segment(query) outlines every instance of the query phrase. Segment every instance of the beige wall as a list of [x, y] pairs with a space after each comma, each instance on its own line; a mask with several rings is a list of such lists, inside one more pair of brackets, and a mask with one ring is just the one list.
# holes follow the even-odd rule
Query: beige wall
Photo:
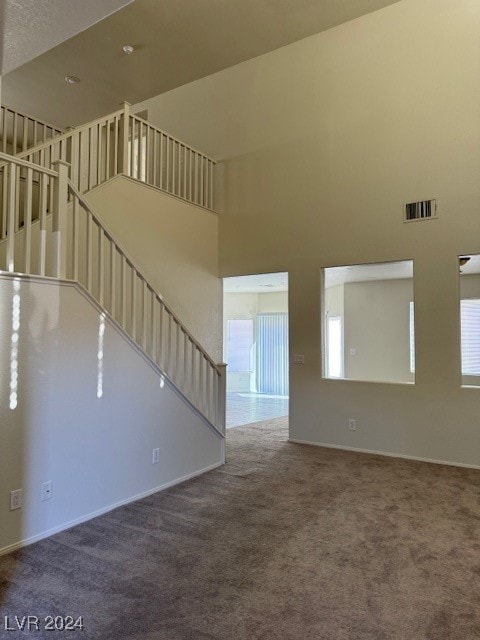
[[342, 320], [344, 363], [344, 378], [351, 380], [409, 383], [414, 381], [414, 376], [410, 371], [410, 303], [413, 299], [413, 280], [399, 280], [376, 281], [349, 283], [330, 287], [325, 290], [325, 319], [329, 316], [340, 316]]
[[[223, 161], [225, 207], [220, 223], [220, 272], [222, 276], [275, 271], [289, 271], [290, 327], [291, 353], [305, 354], [305, 364], [291, 366], [290, 434], [293, 439], [479, 465], [480, 396], [478, 390], [461, 389], [460, 371], [457, 254], [480, 252], [480, 150], [480, 3], [476, 0], [403, 0], [384, 9], [178, 89], [148, 102], [149, 115], [166, 129]], [[414, 259], [417, 351], [415, 386], [321, 380], [320, 273], [322, 266]], [[437, 197], [439, 220], [403, 224], [403, 202]], [[358, 420], [358, 430], [350, 433], [347, 422], [350, 417]]]
[[480, 298], [480, 274], [462, 274], [460, 278], [460, 292], [461, 298]]
[[413, 299], [413, 282], [409, 280], [388, 280], [345, 284], [344, 305], [344, 331], [345, 377], [352, 380], [396, 382], [413, 382], [414, 376], [410, 371], [410, 303]]
[[[5, 314], [0, 335], [0, 423], [1, 427], [0, 466], [0, 554], [23, 542], [32, 542], [108, 510], [218, 465], [223, 462], [223, 442], [168, 382], [160, 386], [159, 375], [127, 338], [106, 318], [102, 341], [102, 396], [98, 397], [99, 371], [99, 338], [102, 317], [98, 308], [74, 286], [24, 279], [18, 284], [4, 275], [0, 280], [0, 302]], [[17, 368], [17, 406], [9, 408], [12, 350], [12, 312], [15, 296], [18, 296], [19, 314]], [[16, 489], [23, 489], [23, 508], [9, 511], [9, 492]], [[46, 481], [54, 483], [52, 500], [41, 501], [41, 486]], [[160, 463], [152, 465], [152, 450], [160, 448]]]
[[254, 293], [225, 293], [223, 298], [224, 302], [223, 311], [225, 321], [232, 318], [244, 319], [253, 318], [257, 315], [258, 309], [258, 294]]
[[271, 293], [262, 293], [258, 294], [258, 313], [284, 313], [288, 312], [288, 292], [273, 292]]
[[183, 322], [217, 363], [222, 360], [222, 301], [221, 282], [218, 278], [218, 217], [212, 213], [189, 204], [123, 177], [119, 177], [87, 194], [86, 198], [126, 251], [171, 306]]

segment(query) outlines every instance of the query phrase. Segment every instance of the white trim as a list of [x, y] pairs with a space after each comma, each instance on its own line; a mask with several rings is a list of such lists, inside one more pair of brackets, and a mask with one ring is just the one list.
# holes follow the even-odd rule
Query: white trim
[[397, 458], [433, 464], [450, 466], [464, 468], [480, 470], [480, 465], [469, 464], [450, 461], [440, 460], [384, 451], [372, 450], [348, 446], [302, 440], [288, 437], [288, 441], [292, 443], [342, 450], [365, 454], [376, 455], [387, 457]]
[[168, 376], [128, 334], [118, 322], [112, 317], [106, 309], [102, 307], [81, 283], [73, 280], [69, 280], [46, 276], [19, 274], [21, 273], [8, 272], [0, 270], [0, 278], [17, 279], [42, 283], [51, 285], [72, 287], [76, 289], [79, 294], [99, 312], [104, 314], [106, 320], [113, 329], [118, 333], [120, 337], [130, 345], [151, 369], [156, 373], [162, 376], [165, 381], [176, 394], [203, 422], [218, 438], [224, 439], [225, 435], [199, 411]]
[[154, 488], [120, 501], [96, 511], [80, 517], [31, 537], [24, 539], [0, 549], [0, 556], [10, 553], [18, 549], [29, 545], [78, 525], [107, 513], [117, 508], [144, 498], [158, 492], [187, 481], [224, 465], [224, 452], [222, 452], [222, 461], [168, 482]]

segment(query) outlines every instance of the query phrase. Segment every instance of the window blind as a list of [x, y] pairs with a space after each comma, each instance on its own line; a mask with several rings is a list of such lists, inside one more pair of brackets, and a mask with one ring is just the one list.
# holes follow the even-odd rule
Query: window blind
[[461, 312], [461, 345], [462, 375], [471, 375], [480, 376], [480, 299], [462, 299], [460, 308]]
[[229, 372], [246, 372], [252, 370], [253, 332], [253, 319], [228, 319], [228, 326], [227, 360]]

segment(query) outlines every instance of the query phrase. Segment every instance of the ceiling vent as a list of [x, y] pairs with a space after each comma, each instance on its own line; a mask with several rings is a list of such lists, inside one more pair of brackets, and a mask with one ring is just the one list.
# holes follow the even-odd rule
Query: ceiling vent
[[405, 204], [405, 221], [416, 221], [437, 218], [437, 207], [435, 199], [422, 201], [409, 203]]

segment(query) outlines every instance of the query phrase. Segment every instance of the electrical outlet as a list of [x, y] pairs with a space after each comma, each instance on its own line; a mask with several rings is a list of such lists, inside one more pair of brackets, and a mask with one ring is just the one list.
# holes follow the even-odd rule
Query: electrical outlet
[[43, 501], [49, 500], [52, 498], [53, 492], [52, 481], [47, 481], [42, 484], [42, 488], [41, 499]]
[[154, 448], [152, 451], [152, 464], [155, 464], [159, 462], [160, 456], [160, 449], [158, 448]]
[[22, 489], [18, 489], [16, 490], [12, 490], [10, 493], [10, 510], [14, 510], [19, 509], [22, 507]]
[[352, 431], [356, 431], [357, 429], [357, 423], [356, 419], [349, 419], [348, 422], [349, 430]]

